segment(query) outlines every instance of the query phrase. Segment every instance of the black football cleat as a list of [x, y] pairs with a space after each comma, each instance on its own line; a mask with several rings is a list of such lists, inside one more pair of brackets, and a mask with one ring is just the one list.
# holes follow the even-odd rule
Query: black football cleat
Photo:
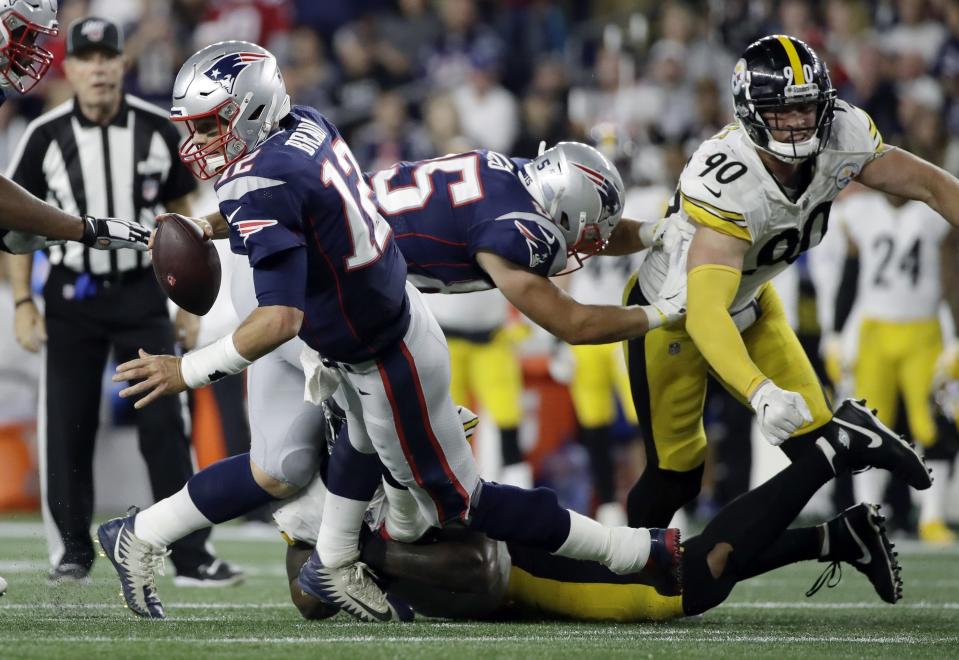
[[910, 486], [918, 490], [928, 489], [932, 484], [931, 472], [916, 449], [914, 443], [907, 442], [901, 435], [895, 433], [881, 422], [874, 412], [866, 408], [864, 400], [856, 401], [847, 398], [833, 415], [833, 421], [838, 427], [834, 442], [836, 450], [844, 453], [852, 470], [857, 471], [873, 467], [885, 469], [904, 480]]
[[886, 535], [883, 516], [879, 514], [879, 505], [861, 503], [848, 509], [827, 523], [829, 543], [828, 559], [833, 560], [806, 595], [811, 596], [823, 586], [834, 587], [841, 579], [840, 561], [849, 564], [866, 576], [881, 599], [894, 605], [902, 596], [901, 568], [893, 545]]

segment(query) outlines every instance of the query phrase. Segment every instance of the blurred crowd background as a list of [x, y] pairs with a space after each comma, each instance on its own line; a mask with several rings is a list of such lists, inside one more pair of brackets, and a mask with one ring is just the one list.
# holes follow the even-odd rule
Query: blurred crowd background
[[[61, 27], [84, 15], [104, 15], [124, 26], [127, 40], [127, 91], [169, 108], [172, 83], [181, 63], [198, 48], [219, 40], [240, 39], [259, 43], [278, 55], [293, 102], [315, 106], [338, 124], [365, 170], [480, 147], [515, 156], [534, 157], [540, 141], [581, 140], [597, 145], [615, 161], [634, 197], [633, 217], [652, 218], [669, 195], [684, 164], [699, 143], [733, 119], [728, 83], [737, 56], [752, 40], [771, 33], [786, 33], [804, 39], [828, 62], [839, 96], [869, 111], [885, 139], [959, 174], [959, 4], [952, 0], [374, 0], [61, 0]], [[524, 364], [526, 422], [519, 438], [538, 480], [556, 486], [568, 505], [591, 512], [606, 499], [590, 489], [589, 464], [595, 448], [569, 441], [580, 430], [568, 400], [548, 389], [564, 380], [562, 351], [544, 339], [530, 343], [528, 331], [503, 335], [527, 357], [541, 355], [552, 369], [528, 359]], [[712, 453], [710, 476], [699, 507], [706, 514], [748, 486], [751, 467], [742, 434], [749, 434], [750, 412], [726, 414], [736, 404], [711, 398], [708, 417]], [[0, 162], [6, 162], [30, 119], [70, 96], [60, 72], [54, 72], [28, 97], [7, 102], [0, 110]], [[635, 429], [620, 401], [611, 435], [615, 498], [620, 501], [643, 464]], [[791, 282], [793, 319], [812, 357], [819, 360], [814, 290], [802, 262]], [[17, 373], [28, 364], [15, 346], [2, 348], [3, 371]], [[569, 410], [569, 424], [555, 428], [557, 405]], [[62, 39], [52, 47], [61, 61], [65, 46]], [[0, 317], [13, 316], [11, 307], [3, 306]], [[619, 269], [623, 284], [632, 266]], [[521, 323], [507, 312], [505, 325]]]
[[[126, 27], [129, 91], [167, 107], [174, 76], [184, 59], [204, 45], [223, 39], [244, 39], [262, 44], [280, 57], [290, 93], [296, 101], [322, 109], [343, 129], [363, 166], [373, 170], [394, 162], [479, 147], [529, 157], [541, 139], [586, 138], [603, 130], [618, 143], [625, 174], [633, 183], [673, 183], [675, 164], [732, 117], [727, 84], [738, 53], [755, 38], [780, 31], [804, 39], [826, 59], [841, 97], [868, 110], [888, 143], [902, 145], [956, 172], [959, 158], [954, 135], [959, 129], [959, 3], [949, 0], [727, 0], [684, 1], [620, 0], [143, 0], [63, 0], [61, 26], [84, 14], [105, 15]], [[0, 156], [8, 154], [27, 120], [63, 98], [64, 86], [53, 76], [34, 95], [0, 110]], [[53, 50], [63, 55], [62, 39]]]

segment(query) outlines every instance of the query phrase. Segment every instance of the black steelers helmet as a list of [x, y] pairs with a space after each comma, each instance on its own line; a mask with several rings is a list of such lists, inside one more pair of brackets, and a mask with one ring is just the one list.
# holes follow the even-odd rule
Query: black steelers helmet
[[[826, 65], [809, 46], [799, 39], [784, 35], [771, 35], [763, 38], [748, 46], [735, 66], [731, 82], [736, 115], [741, 126], [754, 145], [785, 161], [800, 161], [814, 156], [824, 149], [830, 135], [836, 96]], [[812, 103], [816, 105], [816, 122], [814, 135], [802, 140], [777, 141], [773, 139], [769, 125], [761, 113]], [[778, 129], [800, 134], [809, 130], [803, 127], [792, 129]]]

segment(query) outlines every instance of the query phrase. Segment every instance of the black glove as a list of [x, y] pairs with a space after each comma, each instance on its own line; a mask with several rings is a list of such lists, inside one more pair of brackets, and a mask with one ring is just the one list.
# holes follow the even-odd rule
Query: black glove
[[140, 224], [114, 218], [95, 218], [88, 215], [83, 217], [85, 225], [82, 243], [95, 249], [110, 250], [125, 248], [130, 248], [140, 251], [147, 251], [150, 231]]

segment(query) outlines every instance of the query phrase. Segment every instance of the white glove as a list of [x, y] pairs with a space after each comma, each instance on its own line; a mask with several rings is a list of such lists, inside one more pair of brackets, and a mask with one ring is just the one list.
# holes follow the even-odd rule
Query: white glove
[[137, 223], [113, 218], [96, 218], [88, 215], [83, 217], [84, 224], [84, 234], [81, 242], [89, 247], [102, 250], [112, 250], [124, 248], [130, 248], [140, 251], [147, 251], [151, 232], [145, 227]]
[[549, 356], [548, 371], [551, 378], [558, 383], [568, 385], [572, 381], [576, 366], [574, 357], [571, 349], [569, 345], [563, 342], [557, 341], [553, 346]]
[[640, 239], [646, 248], [663, 248], [665, 252], [672, 253], [684, 240], [690, 240], [695, 232], [694, 226], [675, 215], [670, 215], [655, 221], [644, 222], [640, 224], [639, 233]]
[[687, 276], [686, 269], [687, 263], [689, 238], [685, 238], [677, 243], [673, 243], [669, 249], [664, 248], [669, 257], [669, 263], [668, 270], [659, 294], [659, 298], [644, 306], [649, 322], [649, 330], [674, 322], [682, 318], [686, 314], [687, 291]]
[[755, 411], [763, 434], [769, 443], [775, 446], [779, 446], [801, 427], [806, 423], [811, 423], [813, 419], [807, 404], [800, 394], [779, 388], [770, 380], [765, 380], [751, 397], [750, 404]]
[[10, 230], [0, 238], [0, 243], [3, 250], [13, 254], [28, 254], [38, 250], [44, 249], [53, 245], [61, 245], [66, 241], [60, 240], [50, 240], [45, 237], [23, 231]]

